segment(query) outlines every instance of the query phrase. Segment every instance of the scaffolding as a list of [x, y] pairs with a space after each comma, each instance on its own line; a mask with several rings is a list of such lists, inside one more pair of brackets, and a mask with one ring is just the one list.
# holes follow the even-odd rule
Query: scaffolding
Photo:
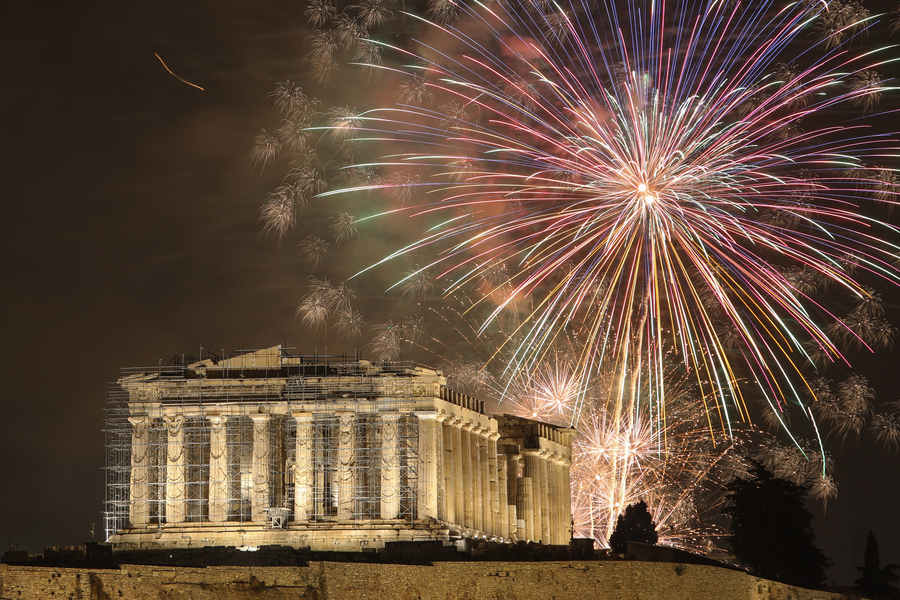
[[241, 528], [252, 524], [273, 530], [301, 521], [308, 527], [363, 521], [413, 522], [417, 517], [419, 422], [415, 414], [416, 398], [440, 394], [435, 372], [407, 363], [373, 363], [345, 357], [293, 355], [286, 349], [277, 347], [264, 350], [237, 352], [224, 359], [217, 356], [177, 357], [151, 368], [123, 368], [121, 379], [108, 385], [106, 408], [106, 485], [105, 526], [107, 539], [126, 532], [198, 527]]

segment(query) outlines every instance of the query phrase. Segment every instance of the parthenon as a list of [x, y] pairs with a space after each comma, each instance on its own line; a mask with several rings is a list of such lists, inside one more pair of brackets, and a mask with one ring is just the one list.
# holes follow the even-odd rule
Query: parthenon
[[108, 541], [118, 549], [280, 545], [326, 550], [359, 551], [397, 541], [488, 539], [502, 542], [531, 541], [547, 544], [567, 544], [571, 536], [571, 500], [568, 477], [574, 431], [514, 416], [486, 414], [482, 401], [449, 389], [441, 372], [408, 363], [375, 363], [342, 357], [301, 356], [277, 346], [224, 358], [174, 360], [158, 367], [123, 370], [122, 378], [110, 385], [107, 397], [107, 480], [106, 531]]

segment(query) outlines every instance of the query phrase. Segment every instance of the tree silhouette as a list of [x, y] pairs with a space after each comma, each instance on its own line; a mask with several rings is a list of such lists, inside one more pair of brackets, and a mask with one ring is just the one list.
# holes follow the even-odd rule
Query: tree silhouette
[[900, 575], [894, 572], [899, 566], [895, 564], [891, 564], [884, 567], [880, 567], [880, 556], [876, 537], [870, 529], [867, 535], [863, 566], [855, 568], [861, 573], [861, 577], [853, 582], [855, 587], [868, 597], [880, 599], [900, 598], [900, 590], [890, 583], [900, 580]]
[[612, 550], [618, 553], [627, 553], [627, 542], [641, 542], [655, 544], [658, 540], [658, 535], [656, 531], [656, 526], [645, 502], [642, 500], [637, 503], [628, 505], [623, 514], [618, 515], [614, 531], [608, 539]]
[[815, 536], [811, 528], [812, 514], [805, 508], [804, 503], [808, 488], [773, 476], [766, 468], [756, 463], [749, 479], [736, 478], [727, 488], [729, 504], [723, 513], [731, 518], [731, 533], [729, 542], [738, 561], [761, 577], [804, 587], [817, 587], [823, 584], [829, 561], [814, 544]]

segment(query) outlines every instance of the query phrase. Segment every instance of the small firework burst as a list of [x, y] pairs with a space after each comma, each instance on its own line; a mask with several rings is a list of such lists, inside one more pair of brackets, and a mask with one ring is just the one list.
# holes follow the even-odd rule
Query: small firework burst
[[387, 321], [373, 326], [371, 329], [373, 336], [367, 346], [379, 361], [391, 361], [399, 359], [402, 349], [402, 338], [400, 325], [394, 323], [392, 319]]
[[307, 0], [303, 13], [306, 19], [308, 24], [314, 27], [320, 27], [336, 16], [336, 6], [329, 0]]
[[430, 274], [427, 270], [416, 267], [406, 273], [404, 278], [400, 283], [400, 288], [402, 296], [409, 299], [412, 302], [417, 302], [422, 300], [429, 296], [433, 291], [434, 287]]
[[249, 155], [250, 160], [253, 165], [261, 164], [263, 168], [277, 157], [281, 149], [281, 143], [276, 137], [269, 135], [264, 128], [256, 137], [254, 141], [254, 145]]
[[287, 232], [295, 227], [298, 208], [305, 205], [305, 198], [292, 186], [287, 185], [280, 187], [270, 194], [265, 203], [260, 209], [260, 219], [264, 224], [263, 232], [274, 232], [280, 241]]
[[361, 335], [365, 327], [365, 322], [360, 312], [349, 309], [338, 312], [336, 321], [334, 327], [337, 332], [339, 339], [350, 339], [355, 338]]
[[335, 237], [335, 242], [338, 247], [342, 242], [359, 235], [359, 231], [356, 218], [350, 212], [341, 212], [339, 215], [329, 218], [329, 227], [332, 231]]
[[420, 75], [410, 75], [401, 82], [398, 92], [398, 99], [403, 104], [409, 104], [417, 106], [433, 101], [434, 95], [429, 89], [426, 78]]
[[900, 450], [900, 403], [895, 401], [893, 411], [889, 411], [877, 413], [872, 420], [870, 427], [870, 431], [878, 442], [882, 444], [889, 449]]
[[875, 71], [870, 69], [866, 69], [853, 74], [849, 81], [849, 85], [851, 89], [857, 92], [862, 92], [853, 99], [853, 103], [857, 106], [862, 106], [865, 112], [877, 106], [881, 99], [883, 94], [883, 84], [881, 76]]
[[312, 263], [314, 268], [318, 266], [323, 260], [327, 254], [330, 246], [328, 242], [321, 238], [309, 233], [299, 245], [300, 251], [306, 255], [306, 261]]
[[391, 196], [396, 199], [401, 206], [404, 206], [414, 197], [420, 180], [419, 175], [416, 175], [401, 171], [396, 171], [387, 178], [386, 182], [390, 190]]

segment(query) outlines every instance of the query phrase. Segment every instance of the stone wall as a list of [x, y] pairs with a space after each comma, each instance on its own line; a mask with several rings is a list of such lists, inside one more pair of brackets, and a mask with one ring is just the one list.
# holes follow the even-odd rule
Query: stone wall
[[310, 562], [306, 567], [209, 567], [197, 568], [123, 565], [120, 570], [62, 568], [0, 565], [0, 600], [279, 600], [283, 599], [336, 600], [393, 599], [502, 600], [600, 599], [607, 600], [838, 600], [849, 596], [797, 588], [750, 576], [746, 573], [708, 566], [628, 561], [466, 562], [437, 562], [430, 566], [362, 563]]

